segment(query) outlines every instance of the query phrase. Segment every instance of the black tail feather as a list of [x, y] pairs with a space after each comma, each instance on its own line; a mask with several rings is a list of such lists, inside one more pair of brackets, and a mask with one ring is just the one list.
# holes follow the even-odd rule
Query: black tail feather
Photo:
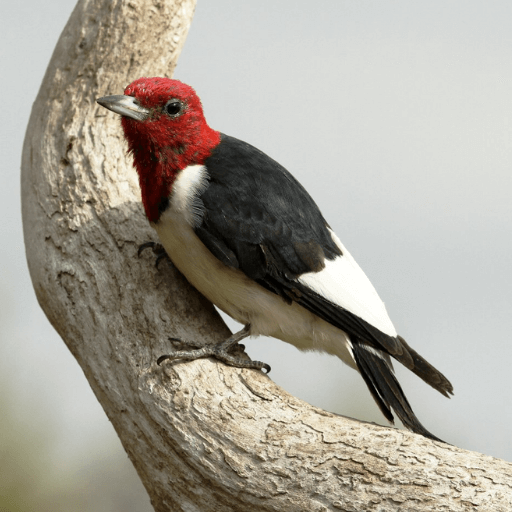
[[[428, 384], [445, 396], [449, 398], [453, 393], [453, 386], [447, 378], [407, 344], [407, 343], [400, 335], [398, 338], [405, 350], [405, 352], [408, 352], [412, 358], [413, 363], [412, 367], [407, 365], [406, 366]], [[398, 356], [397, 358], [401, 363], [402, 361]]]
[[384, 415], [392, 423], [394, 419], [391, 409], [395, 412], [405, 427], [414, 432], [437, 441], [443, 441], [432, 434], [421, 424], [412, 409], [395, 375], [390, 363], [387, 360], [387, 356], [377, 350], [358, 340], [352, 340], [353, 352], [355, 360], [360, 372], [377, 404]]

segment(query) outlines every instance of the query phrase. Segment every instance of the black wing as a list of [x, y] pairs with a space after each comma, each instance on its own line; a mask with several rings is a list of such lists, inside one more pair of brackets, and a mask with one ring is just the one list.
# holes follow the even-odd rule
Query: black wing
[[[293, 301], [347, 333], [352, 342], [355, 361], [370, 391], [386, 418], [393, 420], [390, 408], [394, 409], [404, 424], [412, 430], [433, 439], [437, 439], [424, 428], [413, 413], [394, 374], [387, 354], [391, 355], [445, 396], [452, 392], [452, 385], [443, 375], [407, 345], [402, 338], [387, 335], [366, 321], [315, 292], [296, 279], [304, 273], [321, 271], [326, 261], [344, 256], [333, 240], [327, 224], [316, 204], [296, 179], [283, 167], [253, 146], [223, 134], [222, 139], [205, 163], [209, 176], [209, 185], [201, 197], [204, 207], [203, 221], [196, 229], [197, 235], [213, 254], [226, 265], [239, 269], [262, 286], [289, 302]], [[372, 348], [383, 352], [382, 358]]]
[[394, 356], [403, 352], [399, 339], [385, 334], [349, 311], [332, 303], [296, 280], [301, 274], [320, 271], [325, 265], [325, 259], [330, 260], [343, 255], [333, 240], [327, 224], [315, 202], [296, 179], [285, 168], [251, 145], [223, 134], [222, 140], [205, 163], [211, 183], [201, 197], [204, 207], [203, 223], [196, 229], [197, 235], [213, 254], [225, 264], [239, 269], [262, 286], [289, 301], [295, 301], [320, 317], [351, 335], [365, 339], [376, 347]]

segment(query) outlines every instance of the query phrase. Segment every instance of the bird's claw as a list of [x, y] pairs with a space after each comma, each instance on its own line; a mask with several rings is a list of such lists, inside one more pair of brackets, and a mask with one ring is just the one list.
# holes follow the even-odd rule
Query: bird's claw
[[[179, 350], [173, 351], [168, 354], [160, 356], [157, 360], [157, 364], [160, 365], [167, 360], [192, 360], [209, 357], [213, 357], [223, 362], [228, 365], [240, 368], [244, 368], [262, 370], [267, 374], [271, 371], [271, 367], [267, 364], [260, 361], [253, 361], [240, 357], [236, 357], [228, 353], [232, 351], [238, 352], [243, 351], [245, 347], [243, 345], [237, 344], [227, 346], [224, 341], [220, 344], [203, 346], [200, 348], [192, 350]], [[183, 341], [177, 338], [170, 338], [174, 341]]]
[[156, 255], [155, 266], [157, 268], [162, 260], [166, 259], [170, 262], [171, 261], [164, 248], [161, 244], [153, 241], [149, 241], [140, 245], [137, 254], [139, 258], [146, 249], [151, 248], [152, 252]]
[[149, 241], [139, 245], [137, 255], [139, 257], [141, 256], [142, 252], [149, 248], [153, 249], [156, 247], [154, 246], [160, 245], [155, 242], [151, 241]]

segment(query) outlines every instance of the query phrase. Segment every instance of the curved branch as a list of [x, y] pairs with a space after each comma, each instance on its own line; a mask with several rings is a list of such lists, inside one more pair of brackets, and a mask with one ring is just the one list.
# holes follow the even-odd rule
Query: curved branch
[[40, 305], [80, 364], [94, 392], [109, 417], [149, 493], [155, 510], [258, 510], [265, 511], [382, 510], [512, 510], [512, 467], [508, 463], [427, 440], [414, 434], [350, 420], [316, 409], [287, 394], [262, 373], [228, 367], [215, 361], [203, 360], [159, 367], [155, 360], [169, 350], [169, 336], [214, 343], [229, 333], [215, 310], [171, 267], [159, 273], [148, 259], [136, 259], [138, 244], [155, 237], [143, 215], [135, 172], [127, 159], [119, 122], [94, 103], [96, 97], [121, 91], [123, 86], [139, 76], [171, 75], [194, 13], [194, 0], [83, 0], [78, 3], [57, 45], [32, 111], [24, 146], [22, 168], [23, 221], [29, 268]]

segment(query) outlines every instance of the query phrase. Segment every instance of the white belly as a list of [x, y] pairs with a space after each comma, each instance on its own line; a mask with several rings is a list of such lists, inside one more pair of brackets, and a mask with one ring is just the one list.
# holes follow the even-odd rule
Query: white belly
[[227, 266], [218, 260], [206, 247], [196, 235], [193, 228], [194, 224], [200, 220], [200, 205], [197, 201], [197, 194], [205, 184], [207, 176], [205, 168], [198, 166], [192, 166], [182, 171], [174, 185], [169, 207], [162, 215], [158, 223], [153, 225], [163, 246], [174, 264], [192, 285], [214, 304], [234, 319], [244, 325], [250, 325], [251, 335], [260, 335], [271, 336], [292, 344], [301, 350], [310, 350], [323, 351], [337, 356], [352, 367], [356, 368], [351, 352], [348, 337], [344, 332], [321, 319], [296, 303], [288, 304], [282, 298], [260, 286], [239, 270]]
[[271, 336], [292, 344], [301, 350], [310, 350], [323, 351], [337, 356], [352, 367], [356, 368], [353, 359], [347, 346], [349, 342], [346, 334], [295, 303], [289, 304], [276, 294], [268, 291], [250, 279], [242, 271], [227, 266], [214, 257], [197, 236], [188, 222], [169, 208], [162, 216], [159, 223], [154, 226], [161, 242], [174, 264], [193, 286], [214, 304], [231, 317], [244, 325], [251, 324], [251, 335], [262, 335]]

